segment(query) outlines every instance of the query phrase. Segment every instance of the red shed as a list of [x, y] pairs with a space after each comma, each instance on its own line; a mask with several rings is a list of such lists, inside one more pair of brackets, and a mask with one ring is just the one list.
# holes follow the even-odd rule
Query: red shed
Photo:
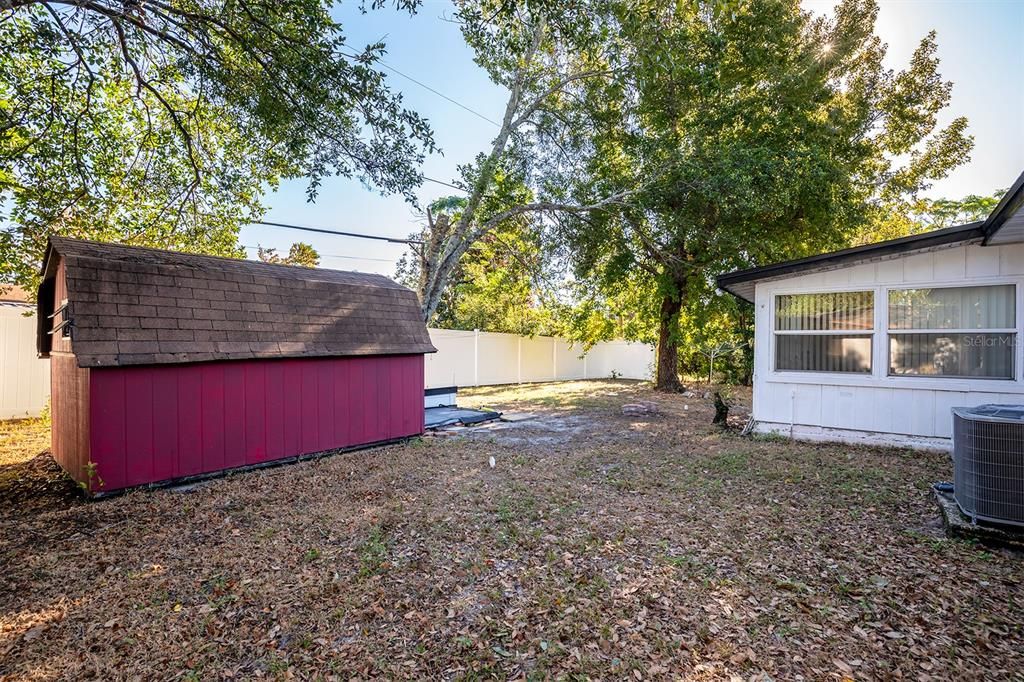
[[39, 298], [39, 354], [51, 357], [52, 453], [58, 464], [94, 494], [193, 477], [311, 454], [397, 440], [423, 432], [423, 353], [434, 352], [414, 293], [383, 276], [278, 265], [53, 237], [47, 249]]

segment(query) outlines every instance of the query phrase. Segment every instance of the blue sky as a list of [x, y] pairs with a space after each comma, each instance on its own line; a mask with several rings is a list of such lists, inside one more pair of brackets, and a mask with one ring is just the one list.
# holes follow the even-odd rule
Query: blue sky
[[[988, 193], [1007, 186], [1024, 168], [1024, 45], [1024, 3], [1019, 0], [882, 0], [876, 31], [889, 46], [888, 65], [894, 69], [905, 66], [918, 42], [931, 29], [937, 30], [942, 75], [955, 83], [950, 107], [943, 114], [943, 123], [959, 115], [967, 115], [976, 144], [972, 160], [927, 192], [932, 196], [958, 197], [970, 193]], [[494, 120], [499, 120], [506, 96], [475, 63], [451, 17], [451, 5], [444, 0], [426, 0], [415, 17], [387, 9], [360, 15], [357, 2], [344, 2], [337, 12], [351, 44], [360, 46], [383, 38], [389, 47], [384, 62]], [[315, 203], [306, 202], [304, 180], [289, 181], [265, 198], [266, 220], [404, 238], [417, 226], [414, 211], [401, 197], [383, 197], [354, 180], [327, 179]], [[390, 86], [403, 93], [407, 106], [429, 119], [443, 153], [429, 157], [424, 166], [425, 176], [446, 181], [455, 177], [457, 167], [488, 147], [497, 127], [390, 71]], [[322, 267], [391, 274], [405, 247], [372, 241], [321, 235], [269, 227], [249, 226], [242, 229], [241, 242], [248, 246], [262, 245], [286, 250], [294, 240], [312, 243], [322, 255]], [[445, 188], [428, 182], [417, 192], [422, 202], [449, 193]], [[804, 7], [815, 12], [830, 12], [836, 0], [803, 0]]]

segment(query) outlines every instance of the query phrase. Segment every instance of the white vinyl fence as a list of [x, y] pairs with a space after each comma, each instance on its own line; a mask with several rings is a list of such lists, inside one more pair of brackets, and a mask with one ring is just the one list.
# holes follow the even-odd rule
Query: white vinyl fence
[[26, 317], [24, 313], [34, 308], [25, 305], [0, 302], [0, 419], [9, 419], [39, 416], [46, 404], [50, 393], [49, 360], [36, 358], [36, 318], [34, 314]]
[[428, 329], [431, 339], [438, 352], [426, 355], [425, 368], [426, 388], [469, 386], [615, 377], [647, 380], [653, 376], [654, 351], [650, 346], [638, 342], [616, 341], [598, 343], [584, 355], [581, 346], [573, 346], [564, 339], [543, 336], [527, 337], [511, 334], [471, 331]]
[[[654, 351], [649, 345], [635, 342], [615, 341], [598, 343], [584, 356], [580, 346], [573, 346], [563, 339], [542, 336], [528, 337], [499, 333], [430, 329], [429, 333], [438, 353], [426, 355], [425, 370], [426, 387], [470, 386], [616, 377], [647, 380], [653, 376]], [[34, 316], [25, 317], [26, 306], [0, 303], [0, 419], [39, 416], [49, 397], [49, 361], [37, 358], [35, 345], [36, 321]]]

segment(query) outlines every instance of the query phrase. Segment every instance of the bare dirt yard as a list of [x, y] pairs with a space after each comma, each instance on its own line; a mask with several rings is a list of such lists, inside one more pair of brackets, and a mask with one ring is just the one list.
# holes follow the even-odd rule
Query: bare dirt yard
[[[638, 679], [1024, 679], [1024, 566], [1020, 555], [944, 538], [928, 486], [951, 475], [946, 455], [747, 438], [711, 426], [711, 402], [700, 396], [660, 396], [641, 384], [607, 381], [480, 389], [461, 394], [461, 403], [535, 415], [533, 419], [221, 478], [186, 491], [141, 491], [93, 503], [80, 501], [45, 455], [46, 431], [36, 422], [0, 425], [0, 675], [5, 679]], [[661, 408], [657, 415], [623, 416], [622, 404], [649, 399]]]

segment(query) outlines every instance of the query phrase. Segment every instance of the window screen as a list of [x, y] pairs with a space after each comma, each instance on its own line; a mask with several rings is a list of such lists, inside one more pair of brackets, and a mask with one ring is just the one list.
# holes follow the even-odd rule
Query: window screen
[[889, 374], [896, 375], [1013, 379], [1015, 373], [1016, 317], [1016, 293], [1014, 285], [894, 290], [889, 292]]
[[874, 327], [873, 291], [785, 295], [776, 296], [775, 309], [775, 369], [785, 371], [802, 371], [871, 373], [872, 335]]

